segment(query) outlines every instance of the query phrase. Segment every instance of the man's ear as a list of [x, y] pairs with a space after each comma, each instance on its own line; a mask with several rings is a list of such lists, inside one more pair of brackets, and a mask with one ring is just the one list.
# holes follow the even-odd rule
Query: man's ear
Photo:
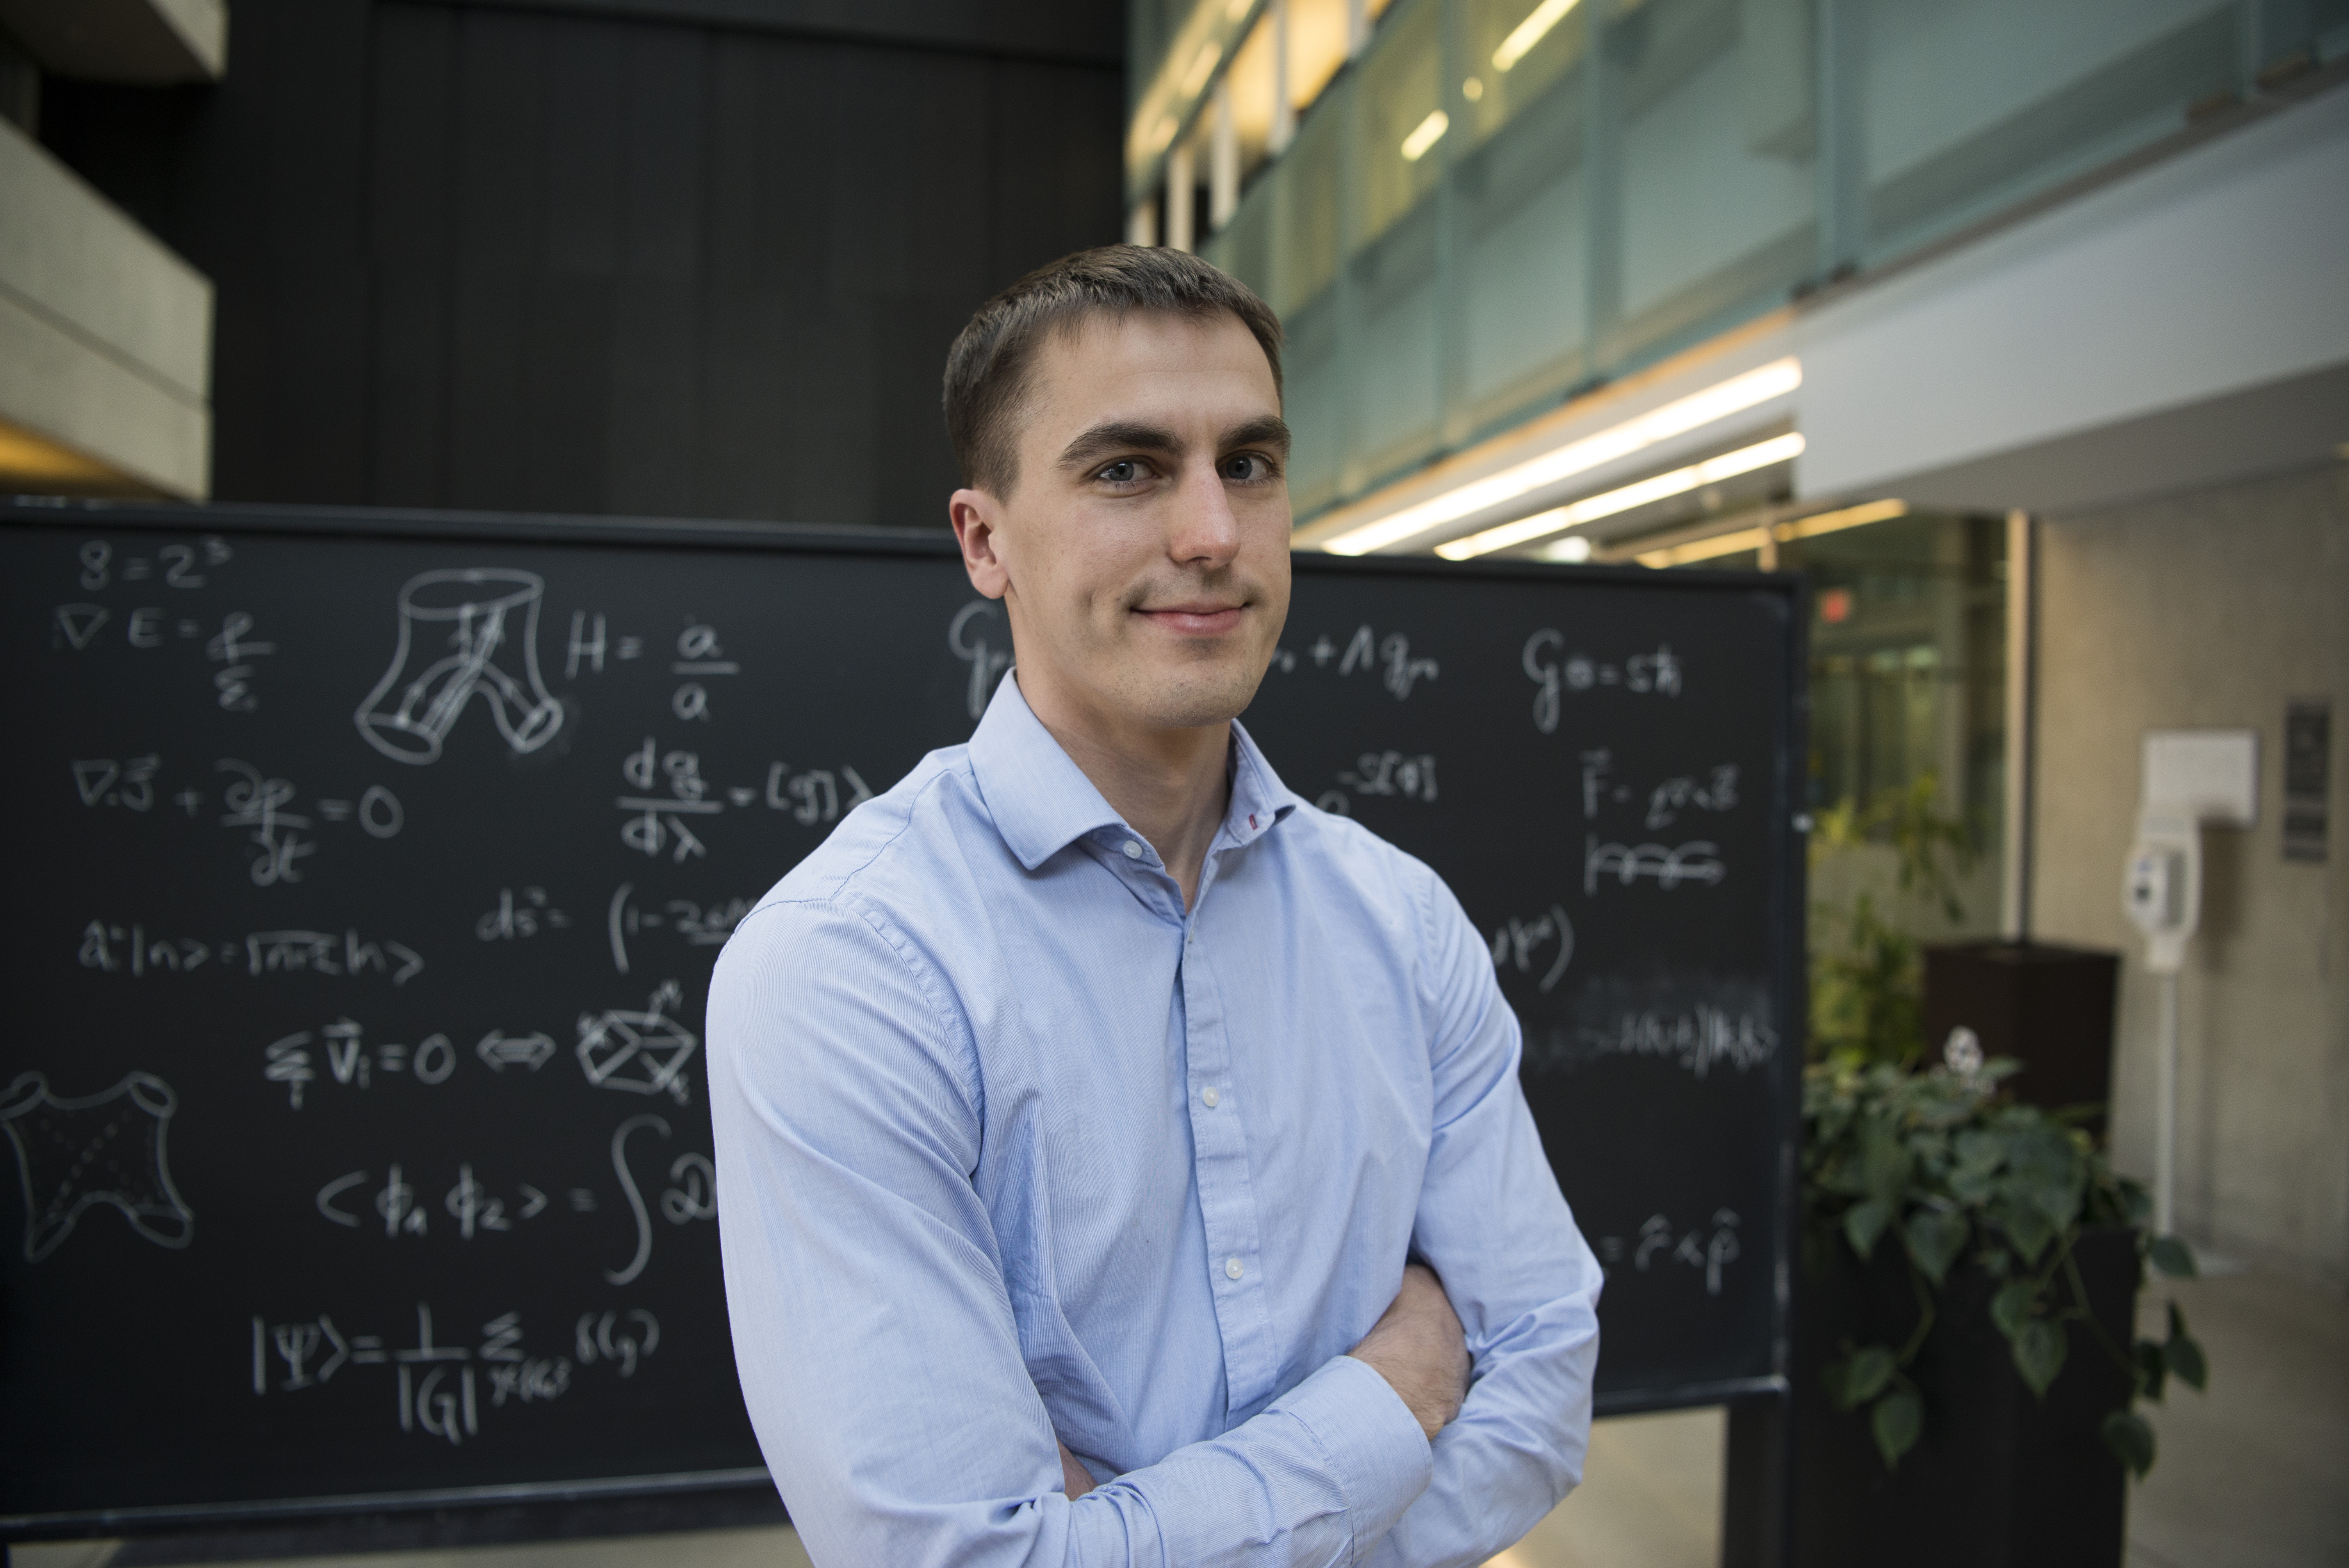
[[990, 599], [1002, 599], [1009, 585], [1009, 570], [997, 550], [997, 528], [1002, 508], [998, 499], [987, 490], [967, 488], [955, 490], [949, 500], [950, 519], [970, 582], [978, 592]]

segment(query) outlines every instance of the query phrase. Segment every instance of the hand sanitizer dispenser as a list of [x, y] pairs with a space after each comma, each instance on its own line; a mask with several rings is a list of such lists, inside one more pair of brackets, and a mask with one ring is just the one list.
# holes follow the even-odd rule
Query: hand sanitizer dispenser
[[2160, 1235], [2174, 1233], [2178, 1066], [2178, 975], [2199, 923], [2201, 889], [2201, 830], [2205, 824], [2250, 827], [2257, 820], [2257, 734], [2251, 730], [2148, 731], [2144, 740], [2140, 810], [2136, 841], [2127, 854], [2122, 883], [2122, 911], [2146, 938], [2145, 968], [2158, 979], [2156, 1229]]

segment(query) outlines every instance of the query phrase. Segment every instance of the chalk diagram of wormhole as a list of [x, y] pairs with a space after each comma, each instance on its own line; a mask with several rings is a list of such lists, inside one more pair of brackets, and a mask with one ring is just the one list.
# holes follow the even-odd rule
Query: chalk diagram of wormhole
[[[564, 708], [543, 684], [536, 653], [537, 624], [545, 585], [537, 574], [512, 569], [472, 568], [429, 571], [409, 579], [398, 594], [398, 641], [389, 666], [354, 716], [360, 733], [378, 751], [395, 760], [420, 767], [439, 760], [446, 738], [473, 697], [482, 698], [506, 744], [520, 755], [535, 751], [553, 738], [564, 722]], [[410, 672], [411, 661], [425, 661], [422, 668]], [[435, 659], [434, 647], [450, 650]]]
[[578, 1020], [577, 1058], [589, 1083], [595, 1087], [645, 1095], [667, 1092], [678, 1105], [686, 1102], [690, 1086], [682, 1070], [698, 1047], [698, 1038], [664, 1010], [682, 1004], [681, 987], [668, 980], [654, 992], [646, 1011], [607, 1009], [598, 1014], [582, 1014]]
[[184, 1248], [193, 1238], [194, 1215], [175, 1189], [169, 1170], [165, 1131], [178, 1104], [175, 1091], [159, 1077], [143, 1071], [129, 1073], [109, 1089], [82, 1098], [57, 1098], [40, 1071], [21, 1073], [0, 1096], [0, 1119], [14, 1147], [25, 1202], [24, 1257], [37, 1264], [57, 1250], [88, 1208], [109, 1203], [124, 1214], [136, 1234], [167, 1250]]

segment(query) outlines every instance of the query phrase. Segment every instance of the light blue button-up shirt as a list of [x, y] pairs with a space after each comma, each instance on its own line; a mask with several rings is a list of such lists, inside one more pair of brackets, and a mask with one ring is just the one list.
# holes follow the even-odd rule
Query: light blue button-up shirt
[[[1578, 1481], [1590, 1416], [1600, 1272], [1561, 1198], [1518, 1086], [1519, 1034], [1485, 946], [1446, 887], [1423, 863], [1290, 794], [1236, 724], [1229, 805], [1187, 913], [1176, 882], [1046, 731], [1007, 677], [968, 746], [935, 751], [890, 791], [859, 807], [742, 922], [717, 966], [707, 1023], [725, 1276], [741, 1387], [769, 1465], [812, 1559], [832, 1565], [1476, 1563], [1519, 1537]], [[1475, 1379], [1460, 1415], [1432, 1444], [1380, 1373], [1346, 1355], [1389, 1305], [1413, 1255], [1435, 1267], [1464, 1325]], [[1102, 1485], [1073, 1503], [1063, 1495], [1056, 1432]]]

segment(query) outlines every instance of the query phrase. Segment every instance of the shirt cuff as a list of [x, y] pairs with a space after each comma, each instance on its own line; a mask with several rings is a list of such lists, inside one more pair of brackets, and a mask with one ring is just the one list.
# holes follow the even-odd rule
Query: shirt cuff
[[1346, 1498], [1353, 1541], [1352, 1560], [1362, 1561], [1427, 1487], [1433, 1473], [1433, 1449], [1416, 1418], [1383, 1376], [1367, 1363], [1343, 1354], [1334, 1357], [1272, 1406], [1299, 1421], [1330, 1459]]

